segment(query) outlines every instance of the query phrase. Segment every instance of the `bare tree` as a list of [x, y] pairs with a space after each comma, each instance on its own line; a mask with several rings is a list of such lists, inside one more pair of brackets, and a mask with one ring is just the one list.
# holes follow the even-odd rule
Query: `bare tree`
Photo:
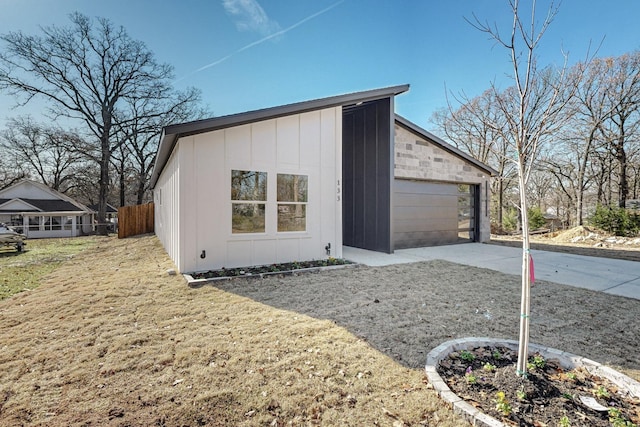
[[544, 213], [549, 205], [549, 202], [555, 190], [554, 183], [554, 177], [543, 169], [539, 168], [533, 170], [528, 181], [527, 193], [530, 199], [529, 202], [530, 206], [535, 206], [541, 210]]
[[2, 134], [2, 145], [5, 155], [12, 154], [23, 167], [37, 176], [41, 182], [57, 191], [65, 192], [74, 185], [75, 168], [82, 158], [79, 154], [68, 147], [81, 145], [77, 134], [37, 123], [29, 117], [10, 119], [8, 127]]
[[640, 59], [640, 50], [630, 54], [625, 54], [616, 58], [607, 58], [598, 60], [603, 63], [604, 77], [608, 86], [606, 90], [607, 101], [610, 106], [610, 114], [608, 118], [599, 128], [601, 134], [618, 166], [618, 206], [624, 209], [629, 192], [627, 171], [629, 150], [636, 149], [631, 145], [638, 144], [638, 135], [640, 124]]
[[[135, 182], [133, 190], [137, 204], [142, 204], [148, 196], [148, 187], [162, 128], [167, 125], [212, 116], [209, 112], [199, 106], [199, 93], [192, 90], [182, 93], [178, 93], [170, 100], [143, 98], [145, 99], [132, 99], [127, 105], [127, 115], [133, 118], [126, 127], [121, 128], [120, 136], [124, 141], [125, 151], [131, 168], [135, 175], [131, 181]], [[125, 196], [121, 196], [122, 201]]]
[[28, 176], [20, 166], [15, 156], [4, 154], [0, 158], [0, 190], [8, 187], [23, 179], [27, 178]]
[[[571, 97], [563, 88], [566, 83], [566, 55], [564, 65], [559, 71], [549, 68], [541, 70], [537, 68], [535, 53], [542, 37], [557, 13], [557, 7], [551, 6], [539, 27], [536, 26], [536, 4], [534, 0], [527, 18], [531, 24], [526, 23], [518, 0], [509, 0], [513, 18], [508, 37], [503, 37], [497, 26], [484, 23], [474, 16], [473, 26], [489, 36], [509, 52], [515, 86], [509, 96], [498, 97], [500, 107], [506, 119], [504, 128], [499, 129], [502, 137], [512, 145], [516, 157], [509, 159], [515, 164], [518, 176], [520, 199], [519, 209], [521, 217], [523, 249], [522, 264], [521, 307], [518, 358], [516, 371], [518, 375], [526, 376], [529, 339], [530, 294], [530, 249], [527, 210], [528, 203], [526, 189], [541, 145], [562, 125], [560, 113]], [[498, 93], [494, 85], [493, 90]]]
[[[106, 209], [110, 179], [109, 172], [111, 156], [125, 141], [113, 138], [117, 131], [129, 125], [135, 118], [126, 114], [125, 103], [140, 99], [153, 99], [170, 100], [175, 95], [171, 86], [173, 71], [171, 65], [158, 63], [143, 42], [131, 39], [123, 27], [116, 27], [107, 19], [98, 18], [96, 23], [80, 13], [70, 14], [71, 26], [66, 28], [52, 27], [42, 28], [43, 36], [30, 36], [17, 31], [0, 36], [6, 47], [5, 51], [0, 53], [0, 88], [20, 97], [19, 105], [24, 105], [36, 96], [48, 100], [49, 112], [55, 117], [65, 117], [82, 122], [94, 142], [95, 150], [89, 156], [99, 164], [98, 220], [101, 225], [98, 231], [106, 235]], [[197, 96], [197, 92], [192, 91], [190, 95]]]
[[584, 203], [585, 193], [593, 181], [590, 165], [600, 140], [599, 135], [600, 129], [611, 113], [611, 108], [606, 100], [607, 94], [602, 61], [595, 60], [588, 64], [579, 63], [574, 66], [572, 72], [572, 77], [576, 82], [570, 86], [576, 88], [573, 100], [566, 108], [567, 124], [556, 136], [557, 143], [552, 151], [544, 160], [547, 170], [554, 175], [563, 192], [571, 199], [575, 212], [575, 225], [582, 225], [584, 220]]
[[127, 146], [122, 144], [116, 152], [113, 153], [111, 161], [115, 174], [113, 180], [117, 182], [118, 202], [119, 207], [128, 205], [126, 196], [131, 185], [133, 170], [131, 166], [131, 154]]
[[[75, 174], [74, 186], [68, 190], [66, 194], [78, 201], [87, 205], [88, 206], [96, 206], [98, 201], [98, 194], [96, 190], [98, 186], [99, 170], [98, 165], [94, 162], [83, 162], [78, 166], [76, 167]], [[109, 196], [114, 197], [111, 193]]]
[[511, 148], [497, 129], [502, 129], [504, 124], [504, 113], [499, 107], [497, 96], [503, 96], [490, 88], [477, 97], [470, 99], [463, 95], [454, 99], [461, 105], [455, 110], [448, 98], [447, 108], [436, 112], [430, 119], [437, 126], [442, 134], [458, 148], [466, 152], [474, 158], [491, 166], [498, 172], [498, 177], [491, 182], [492, 200], [496, 195], [498, 200], [496, 209], [497, 223], [503, 227], [503, 213], [506, 207], [505, 192], [514, 184], [515, 172], [512, 163], [508, 161], [508, 152]]

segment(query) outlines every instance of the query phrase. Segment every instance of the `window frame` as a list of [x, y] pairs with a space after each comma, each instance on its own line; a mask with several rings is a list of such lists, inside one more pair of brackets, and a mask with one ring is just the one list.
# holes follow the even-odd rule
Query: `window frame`
[[[307, 208], [309, 201], [309, 174], [293, 173], [277, 173], [276, 176], [276, 215], [277, 233], [308, 233], [307, 220]], [[281, 229], [281, 212], [285, 211], [280, 208], [286, 206], [295, 206], [293, 207], [301, 206], [303, 211], [304, 221], [304, 228], [291, 230], [287, 229]], [[304, 177], [304, 193], [302, 197], [303, 201], [295, 200], [300, 194], [298, 194], [294, 191], [292, 192], [294, 200], [289, 200], [281, 197], [280, 190], [280, 178], [285, 176], [296, 177]]]
[[[267, 211], [269, 191], [268, 186], [269, 181], [268, 172], [256, 170], [238, 169], [231, 169], [230, 174], [230, 180], [229, 184], [231, 208], [231, 235], [238, 236], [253, 234], [264, 235], [267, 231], [267, 220], [268, 216]], [[234, 172], [247, 173], [252, 173], [259, 174], [259, 184], [262, 188], [260, 192], [264, 199], [249, 199], [244, 195], [234, 196]], [[261, 218], [262, 228], [258, 230], [254, 229], [247, 231], [236, 231], [240, 229], [234, 227], [235, 210], [241, 205], [256, 205], [263, 215], [251, 217], [255, 226], [255, 218]]]

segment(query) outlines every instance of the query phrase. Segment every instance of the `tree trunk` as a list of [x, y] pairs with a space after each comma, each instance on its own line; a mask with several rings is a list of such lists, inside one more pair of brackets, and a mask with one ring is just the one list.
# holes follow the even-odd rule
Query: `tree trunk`
[[619, 166], [619, 174], [618, 195], [619, 199], [618, 204], [620, 208], [626, 208], [626, 201], [628, 194], [627, 164], [627, 157], [626, 152], [624, 148], [623, 141], [619, 141], [619, 142], [616, 148], [616, 156]]
[[503, 181], [501, 176], [499, 179], [499, 187], [498, 194], [499, 192], [498, 201], [498, 222], [500, 226], [500, 228], [503, 228], [503, 209], [504, 203], [503, 199], [504, 191], [504, 186]]
[[109, 184], [109, 168], [111, 153], [109, 147], [109, 137], [108, 139], [109, 132], [105, 130], [101, 138], [101, 147], [100, 174], [99, 186], [98, 209], [98, 219], [97, 234], [102, 235], [108, 235], [108, 230], [106, 222], [106, 208], [108, 196]]
[[145, 193], [145, 175], [141, 172], [138, 178], [137, 199], [137, 204], [139, 205], [143, 204], [144, 197]]
[[124, 162], [123, 160], [119, 174], [119, 200], [120, 198], [119, 206], [125, 206], [126, 204], [126, 197], [125, 172]]
[[523, 165], [519, 165], [518, 177], [520, 189], [520, 209], [522, 229], [522, 267], [521, 290], [521, 302], [518, 357], [516, 373], [521, 376], [525, 376], [527, 367], [529, 340], [530, 292], [530, 250], [528, 218], [526, 195], [525, 191], [523, 191], [526, 187]]
[[577, 196], [576, 205], [576, 226], [582, 226], [583, 224], [583, 191], [581, 188], [578, 192]]

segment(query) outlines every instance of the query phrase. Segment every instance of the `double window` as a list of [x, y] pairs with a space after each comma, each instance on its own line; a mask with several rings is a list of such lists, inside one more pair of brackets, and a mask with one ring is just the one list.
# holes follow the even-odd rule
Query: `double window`
[[[232, 229], [232, 233], [236, 234], [243, 233], [264, 233], [266, 229], [266, 209], [268, 197], [268, 172], [232, 170], [231, 175]], [[276, 197], [277, 205], [277, 232], [306, 231], [306, 207], [308, 200], [308, 179], [307, 175], [283, 174], [277, 174], [276, 181], [277, 193]]]

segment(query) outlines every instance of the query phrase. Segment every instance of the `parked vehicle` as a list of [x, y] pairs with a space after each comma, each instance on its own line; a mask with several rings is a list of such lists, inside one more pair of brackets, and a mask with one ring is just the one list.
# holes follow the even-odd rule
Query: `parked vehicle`
[[15, 231], [11, 228], [0, 222], [0, 246], [13, 246], [19, 252], [21, 252], [26, 244], [25, 240], [26, 236]]

